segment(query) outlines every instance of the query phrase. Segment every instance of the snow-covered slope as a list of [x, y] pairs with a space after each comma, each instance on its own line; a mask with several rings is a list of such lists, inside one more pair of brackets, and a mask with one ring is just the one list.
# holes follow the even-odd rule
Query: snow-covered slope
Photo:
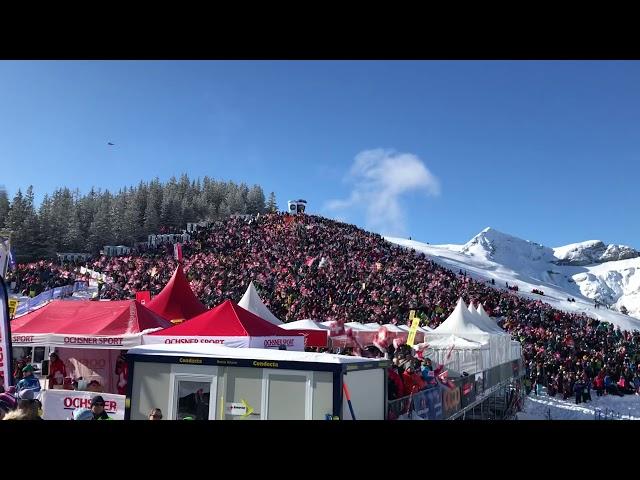
[[[574, 312], [583, 312], [626, 329], [640, 329], [640, 257], [635, 249], [619, 245], [606, 245], [600, 241], [589, 241], [555, 248], [551, 248], [503, 233], [491, 228], [486, 228], [464, 245], [431, 245], [404, 239], [388, 237], [388, 241], [425, 253], [438, 263], [455, 271], [464, 270], [473, 277], [482, 280], [495, 280], [496, 286], [504, 288], [506, 282], [519, 287], [521, 295], [531, 298], [542, 299], [557, 308]], [[611, 309], [594, 307], [594, 299], [611, 306]], [[544, 298], [531, 293], [533, 288], [544, 291]], [[629, 316], [618, 312], [623, 305], [628, 310]], [[567, 302], [568, 297], [576, 298], [576, 302]]]
[[595, 391], [591, 390], [592, 401], [585, 403], [575, 404], [575, 396], [563, 401], [561, 394], [554, 397], [547, 396], [546, 388], [543, 388], [541, 394], [537, 396], [532, 393], [526, 397], [523, 411], [518, 413], [518, 419], [525, 420], [595, 420], [597, 411], [600, 411], [601, 419], [606, 414], [608, 419], [633, 420], [640, 420], [640, 406], [639, 397], [634, 395], [626, 395], [622, 397], [611, 395], [598, 397]]

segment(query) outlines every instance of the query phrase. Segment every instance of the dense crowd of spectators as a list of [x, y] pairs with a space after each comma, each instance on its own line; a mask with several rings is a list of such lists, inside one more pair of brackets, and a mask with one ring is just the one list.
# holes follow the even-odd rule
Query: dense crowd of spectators
[[18, 264], [13, 272], [8, 273], [7, 278], [9, 284], [14, 292], [24, 296], [34, 296], [39, 294], [46, 290], [73, 284], [76, 277], [75, 265], [67, 263], [61, 265], [52, 261], [41, 260], [41, 261], [25, 264]]
[[[268, 309], [285, 321], [305, 319], [392, 323], [405, 323], [412, 308], [422, 314], [422, 324], [436, 327], [451, 313], [461, 296], [466, 302], [482, 303], [489, 315], [500, 318], [499, 324], [522, 343], [524, 360], [531, 389], [544, 385], [552, 394], [573, 395], [576, 388], [584, 390], [603, 384], [598, 390], [607, 393], [637, 393], [640, 331], [622, 331], [586, 315], [560, 311], [541, 301], [522, 298], [517, 293], [517, 287], [506, 285], [507, 290], [496, 288], [494, 282], [481, 282], [439, 266], [422, 254], [387, 242], [379, 235], [366, 232], [354, 226], [311, 215], [266, 214], [253, 219], [231, 218], [199, 229], [183, 247], [184, 269], [195, 294], [210, 308], [229, 298], [238, 302], [252, 279]], [[177, 265], [171, 244], [144, 253], [120, 257], [100, 257], [85, 263], [86, 267], [106, 274], [110, 278], [100, 287], [100, 297], [108, 299], [133, 298], [136, 291], [143, 290], [159, 293], [171, 276]], [[20, 265], [14, 274], [21, 291], [68, 283], [80, 278], [76, 265], [57, 266], [50, 263]], [[617, 388], [603, 386], [607, 377]], [[412, 364], [408, 370], [415, 373], [417, 366]]]

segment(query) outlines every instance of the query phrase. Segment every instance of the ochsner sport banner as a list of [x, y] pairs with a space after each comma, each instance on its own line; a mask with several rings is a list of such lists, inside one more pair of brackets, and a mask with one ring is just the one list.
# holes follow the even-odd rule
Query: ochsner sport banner
[[90, 408], [90, 404], [93, 397], [100, 395], [105, 401], [105, 411], [112, 420], [124, 420], [125, 404], [125, 396], [112, 394], [84, 391], [62, 390], [53, 389], [44, 391], [41, 397], [43, 408], [43, 419], [48, 420], [68, 420], [72, 418], [73, 412], [76, 408]]
[[8, 296], [6, 286], [3, 277], [0, 275], [0, 376], [0, 380], [5, 390], [8, 389], [12, 382], [11, 370], [12, 360], [12, 348], [11, 341], [10, 324], [8, 306]]

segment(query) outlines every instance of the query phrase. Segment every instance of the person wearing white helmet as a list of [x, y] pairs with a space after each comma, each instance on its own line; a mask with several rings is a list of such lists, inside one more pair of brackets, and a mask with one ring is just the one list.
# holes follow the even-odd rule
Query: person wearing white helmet
[[92, 420], [94, 419], [94, 415], [91, 409], [85, 408], [76, 408], [73, 412], [73, 420]]

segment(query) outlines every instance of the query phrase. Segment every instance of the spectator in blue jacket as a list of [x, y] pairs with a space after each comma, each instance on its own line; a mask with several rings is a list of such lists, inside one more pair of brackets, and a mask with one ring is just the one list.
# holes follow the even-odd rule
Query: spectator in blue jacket
[[22, 369], [23, 379], [18, 382], [16, 386], [16, 391], [19, 397], [21, 397], [24, 390], [30, 390], [34, 393], [41, 391], [41, 386], [39, 381], [33, 374], [33, 365], [29, 364]]

